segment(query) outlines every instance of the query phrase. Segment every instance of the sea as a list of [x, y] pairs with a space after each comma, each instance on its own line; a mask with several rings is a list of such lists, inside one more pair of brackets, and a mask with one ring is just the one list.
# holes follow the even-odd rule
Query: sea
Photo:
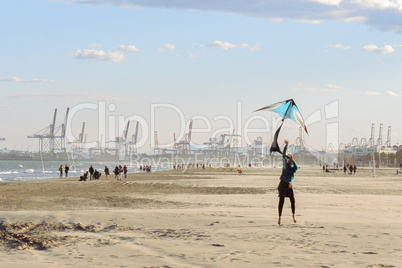
[[[70, 168], [68, 173], [69, 177], [78, 177], [84, 174], [88, 170], [91, 165], [100, 172], [104, 173], [104, 167], [108, 166], [111, 174], [116, 165], [127, 165], [129, 173], [133, 173], [140, 172], [140, 166], [143, 163], [130, 163], [128, 160], [127, 163], [120, 162], [118, 163], [114, 162], [100, 161], [96, 162], [84, 161], [71, 162], [49, 161], [16, 160], [15, 160], [0, 160], [0, 182], [30, 181], [31, 180], [40, 180], [60, 177], [59, 170], [60, 165], [63, 165], [63, 171], [66, 164], [68, 164]], [[167, 165], [156, 165], [152, 166], [152, 171], [168, 170], [171, 167]], [[62, 177], [66, 177], [64, 173]]]

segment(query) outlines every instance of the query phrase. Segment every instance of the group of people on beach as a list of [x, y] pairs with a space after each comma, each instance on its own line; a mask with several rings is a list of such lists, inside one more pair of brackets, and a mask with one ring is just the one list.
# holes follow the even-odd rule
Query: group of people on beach
[[[119, 166], [115, 166], [113, 173], [114, 173], [115, 177], [115, 179], [120, 181], [122, 180], [122, 176], [124, 173], [124, 179], [127, 179], [128, 169], [126, 165], [125, 164], [123, 168], [120, 164]], [[106, 176], [106, 180], [109, 180], [109, 176], [107, 174]], [[106, 166], [105, 168], [107, 168]]]
[[[193, 164], [195, 163], [189, 163], [188, 165], [187, 163], [187, 168], [202, 168], [204, 171], [206, 168], [206, 164], [204, 163], [200, 164], [202, 163]], [[175, 164], [177, 163], [173, 164], [173, 170], [177, 170], [184, 169], [186, 166], [186, 164]], [[209, 164], [209, 167], [211, 167], [211, 164]]]
[[[65, 177], [68, 178], [69, 166], [67, 163], [64, 168]], [[64, 177], [63, 176], [63, 165], [60, 165], [59, 170], [60, 178]]]
[[140, 172], [151, 172], [152, 166], [150, 165], [144, 165], [143, 167], [141, 164], [139, 168]]
[[[115, 180], [123, 181], [122, 180], [124, 174], [124, 179], [127, 179], [128, 169], [127, 165], [121, 166], [123, 165], [116, 165], [114, 169], [111, 171], [108, 167], [109, 166], [105, 166], [103, 170], [105, 176], [105, 180], [109, 182], [110, 178], [111, 172], [115, 175]], [[99, 180], [102, 174], [99, 170], [95, 169], [91, 164], [89, 168], [81, 177], [80, 175], [80, 181], [85, 181], [89, 179], [90, 181], [95, 180]], [[140, 165], [139, 167], [139, 171], [142, 172], [151, 172], [153, 166], [149, 165]]]
[[[96, 169], [95, 170], [91, 164], [89, 168], [81, 177], [80, 175], [80, 181], [87, 181], [88, 179], [88, 174], [89, 176], [89, 180], [91, 181], [95, 180], [99, 180], [102, 174], [101, 172]], [[124, 173], [124, 178], [127, 179], [128, 169], [126, 165], [125, 164], [123, 168], [120, 164], [114, 168], [113, 172], [115, 176], [115, 179], [120, 181], [122, 180], [122, 176]], [[105, 166], [104, 169], [105, 177], [106, 181], [109, 181], [110, 173], [109, 167]]]
[[348, 169], [349, 171], [349, 175], [353, 175], [351, 174], [355, 175], [357, 170], [357, 166], [356, 164], [352, 165], [354, 164], [345, 164], [343, 168], [344, 173], [346, 176]]
[[[343, 169], [344, 174], [346, 175], [349, 170], [349, 175], [355, 175], [357, 170], [357, 165], [355, 164], [344, 164]], [[334, 169], [330, 169], [328, 164], [323, 164], [322, 166], [323, 172], [331, 173], [331, 170], [338, 170], [338, 165], [335, 165], [334, 163]]]

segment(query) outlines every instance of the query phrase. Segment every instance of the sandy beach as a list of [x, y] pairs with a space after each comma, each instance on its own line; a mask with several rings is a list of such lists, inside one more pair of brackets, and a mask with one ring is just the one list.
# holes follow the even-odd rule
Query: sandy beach
[[292, 220], [289, 199], [285, 203], [282, 226], [277, 225], [277, 187], [281, 169], [245, 169], [242, 177], [235, 172], [219, 172], [194, 170], [131, 174], [124, 181], [106, 180], [103, 175], [99, 181], [79, 182], [77, 178], [63, 178], [34, 181], [0, 183], [0, 251], [0, 267], [86, 267], [320, 267], [402, 267], [402, 177], [393, 169], [376, 171], [376, 177], [372, 177], [371, 170], [359, 170], [355, 176], [345, 175], [340, 171], [333, 173], [322, 173], [320, 168], [302, 167], [296, 175], [294, 184], [298, 222], [294, 224]]

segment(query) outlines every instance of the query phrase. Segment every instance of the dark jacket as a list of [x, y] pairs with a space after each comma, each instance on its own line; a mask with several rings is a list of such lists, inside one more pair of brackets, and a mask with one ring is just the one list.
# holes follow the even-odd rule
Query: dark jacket
[[294, 179], [295, 174], [298, 169], [298, 165], [297, 165], [296, 161], [293, 160], [293, 163], [291, 164], [288, 163], [289, 157], [285, 154], [287, 154], [288, 145], [287, 147], [286, 145], [283, 151], [283, 166], [282, 173], [280, 179], [288, 183], [292, 183]]

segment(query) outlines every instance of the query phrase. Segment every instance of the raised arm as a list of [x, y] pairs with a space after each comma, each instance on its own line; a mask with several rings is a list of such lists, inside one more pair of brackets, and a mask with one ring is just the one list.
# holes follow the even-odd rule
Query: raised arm
[[285, 146], [283, 150], [283, 157], [285, 158], [287, 154], [288, 147], [289, 141], [286, 139], [284, 140]]

